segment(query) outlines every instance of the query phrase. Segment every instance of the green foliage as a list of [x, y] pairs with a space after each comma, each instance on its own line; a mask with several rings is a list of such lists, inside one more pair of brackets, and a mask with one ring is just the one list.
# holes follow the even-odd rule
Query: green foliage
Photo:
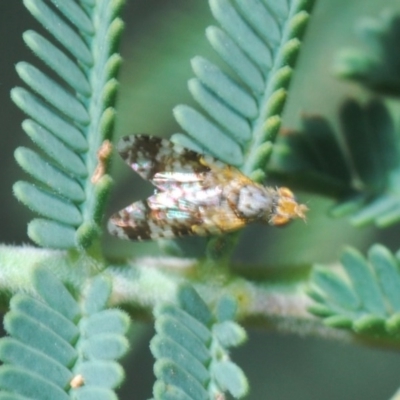
[[339, 199], [339, 203], [330, 212], [335, 216], [341, 216], [351, 213], [351, 222], [359, 227], [372, 222], [381, 227], [390, 225], [400, 220], [400, 210], [398, 206], [400, 198], [399, 176], [400, 172], [399, 166], [400, 154], [398, 134], [388, 110], [381, 100], [372, 100], [363, 106], [353, 100], [349, 100], [342, 105], [340, 112], [341, 131], [335, 132], [326, 119], [318, 116], [305, 116], [302, 121], [303, 131], [290, 131], [280, 140], [269, 168], [271, 173], [286, 180], [291, 187], [305, 189]]
[[314, 314], [322, 317], [326, 325], [337, 328], [346, 328], [351, 329], [358, 333], [367, 333], [381, 335], [397, 336], [400, 331], [400, 261], [387, 249], [380, 245], [374, 245], [368, 253], [368, 259], [364, 258], [357, 250], [350, 248], [344, 251], [341, 260], [343, 271], [324, 267], [315, 268], [310, 283], [309, 295], [313, 298], [316, 304], [308, 309]]
[[192, 286], [180, 286], [177, 297], [177, 304], [163, 304], [155, 309], [156, 327], [157, 335], [151, 340], [151, 350], [156, 359], [154, 369], [157, 379], [153, 391], [154, 399], [187, 399], [191, 398], [208, 399], [223, 396], [223, 392], [229, 392], [234, 398], [241, 398], [247, 393], [248, 387], [247, 381], [241, 369], [229, 359], [228, 347], [237, 346], [245, 340], [246, 336], [244, 330], [234, 320], [236, 312], [236, 302], [230, 298], [221, 298], [214, 316]]
[[360, 37], [365, 43], [365, 49], [349, 49], [343, 50], [337, 60], [336, 70], [338, 75], [342, 77], [358, 81], [370, 89], [379, 93], [398, 97], [400, 94], [400, 79], [399, 75], [400, 61], [400, 57], [397, 48], [400, 38], [400, 16], [396, 14], [393, 10], [387, 10], [382, 12], [379, 18], [364, 18], [359, 21], [357, 32]]
[[286, 99], [286, 91], [290, 81], [300, 45], [300, 40], [308, 21], [313, 1], [294, 0], [289, 6], [289, 2], [229, 0], [209, 0], [212, 14], [221, 26], [209, 26], [206, 31], [207, 38], [214, 49], [230, 68], [229, 72], [208, 60], [199, 56], [192, 59], [192, 67], [197, 78], [189, 80], [189, 89], [194, 99], [203, 108], [204, 114], [187, 105], [179, 105], [174, 110], [175, 118], [188, 135], [176, 134], [171, 139], [189, 148], [206, 151], [228, 163], [239, 167], [259, 182], [264, 178], [264, 168], [272, 149], [272, 143], [280, 127], [282, 110]]
[[[121, 60], [116, 52], [123, 25], [119, 17], [122, 0], [91, 0], [23, 0], [27, 9], [47, 29], [50, 40], [35, 31], [24, 32], [24, 42], [45, 64], [43, 71], [26, 62], [17, 63], [17, 72], [28, 88], [14, 88], [11, 95], [16, 104], [31, 117], [21, 125], [40, 150], [19, 147], [15, 152], [16, 161], [32, 178], [32, 182], [19, 181], [14, 186], [14, 193], [19, 200], [41, 216], [29, 223], [28, 234], [37, 244], [49, 248], [75, 250], [36, 254], [29, 261], [36, 294], [18, 293], [11, 298], [11, 309], [5, 318], [5, 327], [10, 336], [0, 340], [0, 357], [4, 364], [0, 369], [0, 399], [46, 398], [51, 399], [116, 399], [113, 389], [123, 380], [123, 372], [116, 360], [127, 351], [128, 316], [116, 309], [107, 309], [110, 300], [147, 311], [155, 304], [156, 335], [151, 342], [151, 350], [156, 359], [154, 370], [157, 379], [153, 391], [155, 399], [223, 398], [226, 393], [238, 399], [247, 394], [248, 384], [244, 372], [229, 358], [229, 349], [242, 343], [246, 337], [245, 330], [234, 321], [240, 301], [242, 316], [265, 318], [271, 324], [288, 310], [304, 324], [304, 285], [286, 279], [255, 284], [226, 269], [236, 237], [222, 237], [210, 242], [204, 263], [186, 259], [136, 260], [130, 265], [124, 262], [105, 270], [98, 238], [106, 199], [111, 183], [107, 170], [110, 150], [106, 141], [111, 138], [115, 113], [113, 107], [118, 87], [116, 77]], [[373, 222], [382, 227], [400, 221], [400, 178], [398, 132], [388, 108], [382, 100], [373, 99], [363, 104], [349, 99], [340, 110], [340, 131], [336, 133], [323, 117], [305, 116], [301, 132], [289, 132], [275, 145], [289, 85], [314, 0], [275, 1], [271, 0], [208, 0], [218, 26], [207, 27], [206, 38], [222, 60], [215, 62], [197, 55], [191, 62], [196, 77], [189, 81], [189, 90], [202, 111], [184, 104], [174, 109], [175, 118], [187, 134], [174, 134], [173, 140], [196, 150], [209, 152], [226, 162], [238, 167], [256, 181], [264, 180], [267, 163], [274, 149], [268, 172], [288, 182], [291, 189], [298, 187], [334, 197], [340, 201], [332, 210], [333, 216], [352, 214], [351, 220], [356, 226]], [[350, 329], [364, 335], [395, 338], [399, 335], [399, 260], [382, 246], [374, 245], [366, 259], [354, 249], [347, 249], [342, 258], [343, 269], [316, 266], [310, 279], [309, 294], [315, 302], [309, 309], [329, 327]], [[398, 95], [398, 65], [396, 49], [400, 18], [388, 12], [377, 22], [367, 20], [361, 29], [376, 53], [351, 51], [340, 57], [339, 71], [342, 76], [357, 80], [380, 94]], [[51, 260], [51, 265], [71, 286], [72, 295], [59, 279], [36, 265]], [[30, 287], [11, 274], [12, 289]], [[100, 274], [86, 285], [86, 274], [94, 268]], [[212, 292], [215, 286], [233, 294], [237, 299]], [[164, 241], [164, 248], [181, 256], [180, 249]], [[175, 303], [169, 296], [181, 281]], [[203, 300], [189, 284], [198, 284]]]
[[0, 357], [4, 364], [0, 368], [0, 386], [3, 398], [17, 399], [21, 398], [54, 399], [116, 399], [113, 389], [119, 385], [123, 377], [123, 370], [114, 360], [121, 357], [129, 348], [125, 336], [129, 322], [128, 316], [116, 309], [106, 309], [111, 291], [110, 281], [102, 277], [94, 278], [87, 287], [81, 302], [76, 301], [61, 282], [52, 274], [44, 269], [36, 269], [32, 277], [36, 294], [32, 295], [21, 293], [14, 295], [10, 302], [11, 310], [5, 315], [4, 324], [10, 336], [0, 339]]
[[[391, 111], [381, 99], [375, 98], [362, 105], [354, 100], [347, 100], [341, 107], [339, 114], [341, 131], [335, 132], [327, 120], [319, 116], [304, 116], [302, 121], [303, 129], [299, 131], [289, 131], [281, 138], [269, 167], [271, 174], [286, 180], [291, 187], [304, 189], [336, 198], [340, 202], [330, 211], [333, 216], [351, 215], [350, 221], [357, 226], [373, 223], [380, 227], [385, 227], [400, 221], [400, 185], [400, 170], [399, 166], [400, 154], [398, 127], [394, 123]], [[359, 28], [372, 48], [368, 51], [352, 50], [340, 56], [340, 76], [357, 80], [368, 88], [383, 94], [395, 94], [397, 82], [400, 78], [397, 57], [397, 45], [396, 38], [399, 34], [399, 17], [392, 12], [385, 12], [379, 21], [364, 19]]]
[[19, 200], [44, 218], [33, 219], [28, 228], [28, 233], [31, 239], [41, 246], [57, 248], [89, 247], [99, 235], [102, 212], [111, 184], [111, 178], [106, 174], [108, 153], [99, 159], [97, 153], [104, 141], [111, 137], [114, 117], [113, 107], [117, 86], [115, 78], [121, 58], [115, 53], [123, 25], [118, 16], [123, 2], [119, 0], [91, 2], [53, 1], [55, 8], [50, 7], [40, 0], [25, 0], [24, 5], [58, 43], [57, 47], [38, 32], [26, 31], [23, 36], [25, 42], [30, 48], [56, 75], [58, 79], [51, 78], [45, 72], [26, 62], [19, 62], [16, 67], [18, 74], [31, 90], [18, 87], [12, 90], [11, 96], [15, 103], [33, 119], [24, 120], [22, 127], [29, 136], [40, 148], [41, 152], [19, 147], [14, 154], [19, 165], [35, 179], [34, 183], [18, 182], [14, 185], [14, 193]]

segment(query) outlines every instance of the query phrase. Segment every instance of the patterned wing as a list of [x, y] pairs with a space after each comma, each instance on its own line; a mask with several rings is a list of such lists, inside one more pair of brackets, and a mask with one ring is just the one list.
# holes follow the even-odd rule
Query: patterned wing
[[[187, 185], [201, 181], [205, 175], [210, 171], [210, 167], [203, 162], [204, 157], [200, 154], [185, 148], [168, 140], [152, 136], [142, 135], [131, 135], [121, 138], [117, 146], [117, 150], [126, 163], [143, 178], [150, 181], [161, 190], [166, 190], [178, 182]], [[210, 157], [216, 164], [220, 162]]]
[[237, 216], [232, 208], [223, 197], [219, 185], [198, 190], [188, 190], [179, 184], [170, 190], [157, 193], [146, 200], [136, 202], [117, 213], [110, 218], [108, 228], [110, 233], [124, 239], [143, 240], [178, 237], [188, 235], [197, 235], [201, 236], [216, 235], [241, 228], [246, 224], [246, 220]]
[[[194, 223], [198, 223], [195, 215], [189, 212], [182, 211], [177, 208], [165, 210], [152, 209], [148, 201], [139, 201], [134, 203], [115, 214], [110, 219], [108, 225], [108, 229], [111, 234], [124, 239], [137, 240], [153, 240], [163, 238], [171, 238], [190, 234], [190, 228]], [[170, 216], [174, 216], [173, 220]]]
[[[212, 218], [207, 221], [203, 219], [198, 215], [177, 209], [161, 210], [157, 211], [150, 209], [146, 201], [138, 201], [111, 217], [108, 225], [108, 229], [111, 234], [122, 239], [136, 240], [141, 241], [145, 240], [172, 239], [178, 237], [192, 235], [202, 236], [217, 235], [227, 232], [239, 229], [245, 226], [245, 221], [234, 215], [230, 218], [223, 218], [220, 214], [216, 220]], [[217, 223], [221, 223], [220, 227]]]

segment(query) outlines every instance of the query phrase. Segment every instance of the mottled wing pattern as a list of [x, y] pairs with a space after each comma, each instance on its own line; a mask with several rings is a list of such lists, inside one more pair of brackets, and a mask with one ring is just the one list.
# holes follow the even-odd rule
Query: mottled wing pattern
[[128, 165], [144, 178], [151, 182], [161, 190], [144, 201], [138, 201], [125, 208], [111, 217], [109, 224], [109, 231], [117, 236], [134, 240], [140, 240], [164, 238], [170, 238], [187, 235], [212, 235], [240, 228], [245, 225], [246, 221], [235, 214], [230, 203], [222, 199], [221, 193], [224, 187], [234, 182], [239, 185], [252, 182], [235, 168], [227, 165], [210, 156], [200, 154], [175, 144], [165, 139], [142, 135], [133, 135], [122, 138], [117, 147], [118, 152]]
[[166, 238], [172, 238], [190, 234], [191, 226], [199, 222], [194, 215], [187, 212], [180, 212], [179, 217], [171, 220], [168, 214], [172, 215], [179, 212], [179, 209], [159, 210], [153, 210], [149, 205], [147, 200], [135, 202], [111, 217], [109, 223], [108, 228], [110, 233], [119, 237], [134, 240], [144, 240]]
[[[131, 135], [121, 138], [117, 146], [117, 150], [125, 162], [143, 178], [150, 181], [161, 190], [165, 190], [179, 183], [186, 185], [201, 181], [204, 175], [210, 171], [210, 167], [202, 162], [202, 155], [165, 139], [152, 136], [142, 135]], [[214, 162], [219, 162], [211, 157]]]
[[125, 208], [110, 218], [108, 226], [110, 233], [119, 237], [134, 240], [144, 240], [165, 238], [169, 239], [182, 236], [190, 235], [207, 236], [238, 229], [246, 225], [246, 220], [238, 217], [228, 205], [215, 205], [215, 200], [219, 194], [208, 193], [207, 204], [203, 194], [203, 204], [183, 198], [176, 198], [168, 191], [158, 193], [143, 201], [136, 202]]

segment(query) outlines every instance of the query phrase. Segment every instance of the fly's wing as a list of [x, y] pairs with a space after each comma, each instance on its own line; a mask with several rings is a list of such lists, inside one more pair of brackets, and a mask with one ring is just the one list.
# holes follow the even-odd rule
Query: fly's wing
[[[158, 193], [143, 201], [135, 202], [112, 216], [109, 221], [108, 228], [110, 233], [123, 239], [140, 240], [171, 239], [177, 237], [189, 235], [197, 235], [201, 236], [216, 235], [243, 227], [247, 221], [238, 217], [228, 205], [223, 206], [215, 204], [220, 193], [197, 193], [203, 197], [202, 205], [192, 200], [190, 194], [186, 197], [176, 197], [176, 193], [166, 191]], [[208, 206], [204, 206], [205, 198], [207, 198]]]
[[172, 238], [190, 234], [190, 228], [194, 223], [198, 223], [196, 215], [187, 211], [182, 211], [175, 207], [171, 207], [167, 209], [152, 209], [149, 203], [150, 197], [148, 200], [135, 202], [112, 216], [109, 221], [108, 225], [108, 229], [111, 234], [124, 239], [137, 240], [153, 240], [163, 238]]
[[197, 209], [181, 209], [179, 204], [172, 204], [172, 199], [167, 199], [167, 205], [161, 198], [157, 200], [152, 196], [146, 200], [136, 202], [115, 214], [110, 218], [108, 228], [110, 233], [124, 239], [137, 240], [142, 240], [171, 239], [177, 237], [195, 234], [192, 227], [201, 225], [202, 221]]
[[166, 190], [173, 186], [178, 182], [184, 185], [189, 185], [196, 182], [200, 182], [210, 170], [210, 167], [203, 162], [203, 155], [183, 147], [168, 140], [152, 136], [142, 135], [131, 135], [121, 138], [116, 148], [123, 159], [127, 164], [143, 178], [150, 181], [157, 187], [162, 190]]

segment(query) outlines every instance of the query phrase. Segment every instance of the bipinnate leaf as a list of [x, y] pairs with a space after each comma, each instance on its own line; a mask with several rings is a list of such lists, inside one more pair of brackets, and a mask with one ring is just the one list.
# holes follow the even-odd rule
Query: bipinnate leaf
[[123, 369], [114, 361], [127, 351], [128, 345], [127, 340], [124, 336], [128, 328], [129, 318], [122, 311], [114, 309], [104, 309], [110, 295], [110, 284], [105, 277], [94, 277], [89, 283], [82, 301], [77, 302], [60, 280], [44, 268], [34, 270], [32, 279], [36, 292], [35, 296], [22, 293], [17, 294], [12, 297], [9, 310], [4, 319], [4, 326], [10, 336], [0, 339], [0, 358], [3, 364], [0, 368], [0, 389], [13, 398], [58, 399], [117, 399], [113, 389], [120, 384], [123, 378]]
[[218, 25], [206, 28], [206, 36], [211, 45], [225, 63], [224, 68], [198, 55], [192, 59], [192, 67], [196, 77], [190, 80], [188, 84], [190, 92], [202, 111], [186, 105], [178, 105], [174, 110], [175, 118], [188, 135], [178, 134], [173, 135], [172, 140], [197, 151], [205, 151], [230, 164], [237, 166], [254, 179], [260, 181], [264, 178], [265, 165], [271, 153], [273, 142], [280, 126], [281, 116], [286, 99], [286, 91], [289, 85], [300, 46], [302, 36], [307, 25], [314, 0], [300, 0], [277, 2], [273, 0], [209, 0], [210, 9]]
[[351, 214], [350, 221], [358, 226], [374, 223], [382, 228], [400, 221], [400, 178], [400, 169], [399, 164], [400, 156], [398, 135], [389, 111], [382, 101], [374, 99], [363, 105], [353, 100], [346, 101], [341, 108], [340, 113], [341, 131], [335, 132], [325, 118], [314, 116], [304, 116], [303, 121], [303, 129], [298, 132], [289, 132], [280, 139], [269, 167], [271, 174], [278, 176], [293, 188], [300, 188], [336, 198], [339, 202], [331, 209], [331, 214], [338, 217]]
[[21, 202], [43, 217], [35, 219], [29, 224], [28, 234], [33, 241], [42, 246], [56, 248], [89, 247], [99, 235], [102, 212], [111, 184], [111, 179], [107, 174], [111, 135], [115, 113], [113, 108], [117, 86], [116, 79], [120, 58], [116, 51], [123, 25], [118, 15], [124, 0], [102, 0], [95, 2], [80, 2], [52, 0], [53, 6], [41, 0], [24, 0], [25, 7], [44, 27], [51, 40], [32, 30], [25, 32], [23, 38], [28, 47], [57, 75], [57, 79], [48, 75], [46, 71], [26, 62], [19, 62], [16, 67], [17, 72], [28, 88], [17, 87], [12, 89], [11, 96], [15, 103], [31, 118], [24, 121], [22, 127], [41, 151], [19, 148], [15, 151], [15, 157], [19, 165], [33, 178], [34, 182], [17, 182], [14, 186], [14, 193]]
[[360, 20], [357, 26], [357, 32], [360, 38], [364, 42], [365, 47], [343, 49], [339, 55], [336, 64], [336, 72], [338, 76], [357, 81], [377, 93], [399, 97], [400, 95], [400, 58], [397, 48], [400, 37], [400, 16], [395, 10], [386, 10], [378, 17], [365, 17]]
[[320, 266], [315, 268], [310, 282], [309, 293], [315, 304], [310, 307], [309, 311], [323, 318], [325, 324], [332, 327], [351, 329], [357, 333], [366, 333], [381, 336], [399, 335], [400, 327], [400, 261], [387, 249], [381, 245], [375, 245], [368, 251], [368, 259], [364, 258], [359, 252], [352, 248], [345, 249], [341, 259], [343, 271], [335, 270]]
[[222, 298], [217, 307], [219, 314], [223, 316], [223, 320], [218, 320], [193, 288], [187, 285], [183, 285], [179, 288], [177, 296], [177, 304], [165, 304], [158, 307], [154, 311], [156, 319], [156, 336], [152, 339], [150, 347], [152, 352], [156, 359], [154, 370], [157, 380], [153, 389], [154, 399], [202, 399], [217, 398], [225, 392], [229, 392], [234, 398], [241, 398], [247, 393], [248, 385], [244, 374], [240, 368], [229, 359], [228, 348], [240, 344], [246, 337], [244, 330], [232, 320], [227, 320], [228, 316], [235, 317], [231, 310], [236, 310], [236, 302], [230, 298]]

